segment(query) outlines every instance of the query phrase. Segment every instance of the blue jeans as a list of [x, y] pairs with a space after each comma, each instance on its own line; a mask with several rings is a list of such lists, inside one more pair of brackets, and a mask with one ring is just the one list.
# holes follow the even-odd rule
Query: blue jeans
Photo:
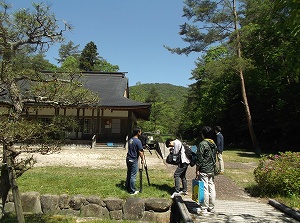
[[127, 170], [126, 187], [127, 191], [131, 194], [135, 192], [136, 190], [135, 185], [136, 181], [136, 177], [138, 169], [138, 159], [136, 159], [126, 158]]

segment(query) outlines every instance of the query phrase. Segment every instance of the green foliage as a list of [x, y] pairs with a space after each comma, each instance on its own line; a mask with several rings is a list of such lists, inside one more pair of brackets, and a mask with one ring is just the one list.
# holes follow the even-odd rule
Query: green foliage
[[71, 73], [69, 72], [79, 73], [79, 65], [78, 60], [74, 57], [72, 56], [67, 57], [64, 61], [63, 61], [61, 66], [60, 69], [61, 70], [64, 72]]
[[[214, 1], [203, 1], [187, 0], [185, 4], [183, 11], [190, 24], [182, 24], [180, 34], [189, 46], [182, 48], [166, 48], [172, 52], [180, 54], [188, 54], [192, 52], [202, 52], [202, 57], [198, 58], [191, 79], [196, 80], [189, 88], [188, 96], [181, 119], [179, 130], [185, 138], [196, 139], [202, 125], [220, 125], [224, 130], [224, 135], [228, 144], [239, 145], [248, 148], [251, 142], [249, 134], [249, 128], [246, 121], [244, 97], [241, 91], [241, 79], [238, 72], [243, 71], [243, 79], [246, 86], [246, 93], [255, 131], [256, 136], [263, 150], [274, 148], [275, 151], [284, 146], [290, 150], [299, 144], [300, 134], [297, 125], [300, 121], [299, 107], [300, 93], [300, 76], [299, 57], [294, 55], [299, 55], [300, 44], [299, 36], [292, 32], [291, 25], [299, 28], [299, 16], [295, 15], [300, 5], [299, 1], [258, 1], [254, 0], [236, 1], [239, 17], [239, 38], [237, 39], [232, 25], [235, 21], [232, 17], [232, 10], [228, 6], [233, 3], [222, 0], [218, 2]], [[242, 50], [241, 57], [237, 58], [236, 50], [239, 43]], [[201, 23], [206, 23], [204, 28]], [[284, 24], [289, 21], [289, 25]]]
[[286, 26], [288, 26], [292, 31], [292, 33], [295, 37], [300, 31], [300, 2], [296, 0], [275, 0], [274, 11], [277, 15], [277, 13], [281, 15], [280, 16], [281, 18], [285, 18], [281, 20], [284, 22], [283, 27]]
[[97, 47], [94, 43], [93, 40], [86, 45], [81, 53], [79, 60], [79, 68], [84, 71], [91, 71], [93, 70], [97, 60], [98, 60], [98, 56], [99, 54], [97, 51]]
[[84, 48], [79, 58], [79, 69], [85, 71], [92, 71], [111, 72], [116, 72], [120, 69], [118, 65], [113, 65], [111, 64], [101, 57], [100, 57], [98, 52], [97, 51], [97, 47], [94, 43], [93, 41], [90, 41]]
[[118, 72], [119, 70], [119, 66], [117, 65], [113, 65], [105, 60], [106, 59], [101, 59], [97, 61], [94, 68], [94, 71], [109, 72]]
[[300, 158], [300, 153], [292, 152], [286, 152], [284, 153], [280, 153], [277, 155], [271, 155], [265, 156], [259, 161], [259, 165], [254, 171], [255, 179], [258, 184], [260, 190], [262, 194], [268, 196], [277, 194], [290, 197], [295, 195], [299, 196], [300, 194]]
[[180, 86], [176, 86], [169, 84], [141, 84], [130, 87], [130, 98], [139, 101], [152, 103], [152, 107], [151, 112], [150, 121], [139, 121], [138, 125], [142, 127], [143, 131], [150, 132], [155, 132], [159, 130], [161, 134], [171, 134], [178, 135], [178, 130], [183, 111], [182, 110], [184, 102], [185, 101], [188, 89], [184, 87]]
[[218, 44], [223, 41], [227, 41], [230, 36], [231, 36], [231, 42], [233, 39], [231, 35], [234, 32], [234, 14], [232, 5], [231, 1], [230, 3], [226, 0], [221, 0], [217, 2], [213, 0], [204, 1], [192, 0], [185, 0], [184, 2], [185, 6], [183, 8], [183, 17], [185, 17], [191, 22], [182, 24], [180, 27], [180, 31], [179, 34], [181, 35], [184, 42], [188, 43], [188, 46], [181, 48], [175, 48], [165, 47], [173, 53], [189, 55], [192, 52], [202, 52], [207, 50], [210, 46]]
[[57, 63], [64, 63], [67, 58], [71, 56], [71, 57], [78, 58], [79, 56], [80, 51], [79, 50], [79, 45], [73, 45], [75, 44], [71, 41], [70, 41], [66, 44], [61, 44], [60, 48], [59, 49], [59, 59], [55, 59], [59, 62]]

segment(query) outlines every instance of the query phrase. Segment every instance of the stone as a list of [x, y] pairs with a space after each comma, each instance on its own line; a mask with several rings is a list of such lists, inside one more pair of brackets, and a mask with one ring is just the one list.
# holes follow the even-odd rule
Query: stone
[[68, 194], [63, 194], [59, 196], [58, 204], [60, 209], [66, 209], [70, 208], [69, 204], [70, 200], [70, 198]]
[[149, 211], [145, 211], [144, 215], [142, 219], [143, 222], [153, 222], [166, 223], [170, 223], [171, 216], [171, 212], [170, 210], [166, 212], [157, 212]]
[[102, 215], [101, 211], [101, 206], [100, 206], [96, 204], [89, 204], [85, 206], [83, 206], [80, 210], [80, 216], [85, 217], [100, 217]]
[[111, 219], [116, 220], [122, 220], [123, 216], [123, 214], [122, 210], [113, 210], [115, 211], [110, 211], [109, 214]]
[[59, 209], [59, 204], [58, 206], [59, 199], [59, 195], [42, 195], [40, 199], [41, 203], [42, 210], [44, 214], [47, 214], [52, 215], [56, 213]]
[[106, 205], [99, 196], [93, 195], [95, 196], [88, 196], [86, 199], [89, 203], [94, 204], [101, 205], [99, 206], [105, 207]]
[[42, 212], [41, 204], [40, 199], [40, 194], [37, 192], [27, 192], [22, 194], [21, 195], [21, 201], [24, 214], [25, 213], [41, 214]]
[[145, 210], [148, 211], [162, 212], [166, 212], [166, 211], [170, 210], [172, 204], [172, 200], [168, 199], [153, 198], [149, 198], [145, 200]]
[[88, 203], [85, 197], [81, 195], [76, 195], [72, 197], [69, 202], [69, 206], [73, 209], [76, 210], [80, 210], [82, 206], [87, 205]]
[[123, 211], [124, 215], [123, 216], [125, 220], [138, 220], [142, 218], [144, 213], [145, 207], [145, 202], [143, 199], [139, 198], [127, 198], [125, 202], [123, 207]]
[[124, 200], [116, 198], [108, 198], [103, 200], [106, 205], [106, 206], [109, 211], [122, 210], [123, 204], [124, 204]]
[[[13, 202], [9, 202], [5, 203], [4, 209], [4, 213], [15, 213], [15, 209], [14, 204]], [[0, 210], [1, 212], [1, 208]]]

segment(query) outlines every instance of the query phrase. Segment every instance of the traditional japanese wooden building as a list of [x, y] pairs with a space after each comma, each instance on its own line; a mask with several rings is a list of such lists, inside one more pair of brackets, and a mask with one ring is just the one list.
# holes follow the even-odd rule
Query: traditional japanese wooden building
[[[98, 94], [100, 99], [99, 103], [97, 105], [89, 106], [85, 105], [79, 106], [57, 106], [55, 107], [44, 104], [32, 103], [25, 104], [24, 115], [30, 118], [38, 118], [46, 122], [54, 115], [73, 116], [79, 121], [80, 125], [79, 130], [71, 131], [67, 133], [70, 140], [90, 140], [94, 137], [97, 142], [113, 142], [124, 143], [127, 136], [131, 134], [132, 130], [138, 119], [149, 120], [151, 107], [151, 104], [136, 101], [129, 98], [129, 86], [128, 79], [125, 72], [115, 72], [111, 73], [105, 72], [83, 72], [83, 83], [86, 88]], [[7, 106], [0, 97], [0, 105], [2, 112]]]

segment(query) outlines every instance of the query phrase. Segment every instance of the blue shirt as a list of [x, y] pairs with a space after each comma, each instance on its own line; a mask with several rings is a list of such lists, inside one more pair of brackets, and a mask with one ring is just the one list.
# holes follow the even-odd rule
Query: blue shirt
[[129, 140], [128, 145], [128, 149], [127, 158], [134, 160], [137, 160], [139, 156], [139, 151], [143, 151], [142, 143], [141, 142], [138, 138], [134, 137], [133, 137]]

